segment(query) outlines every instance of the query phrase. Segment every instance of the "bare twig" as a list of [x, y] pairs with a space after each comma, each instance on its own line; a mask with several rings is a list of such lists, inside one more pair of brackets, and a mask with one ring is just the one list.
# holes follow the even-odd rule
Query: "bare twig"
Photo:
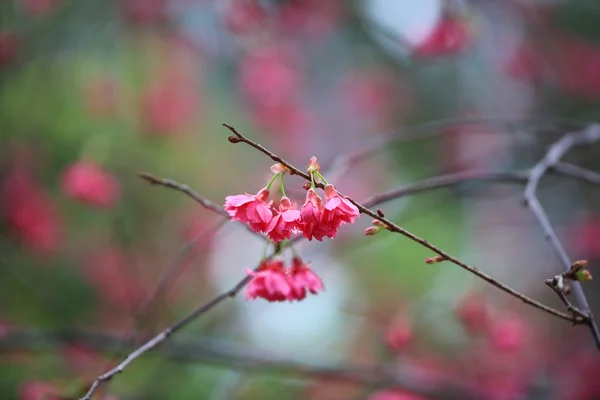
[[[560, 140], [551, 145], [543, 159], [532, 168], [524, 194], [524, 202], [531, 210], [540, 224], [544, 233], [545, 238], [549, 241], [567, 271], [571, 268], [572, 263], [564, 247], [555, 232], [543, 207], [536, 196], [537, 188], [541, 180], [549, 170], [557, 165], [566, 153], [576, 146], [591, 144], [600, 140], [600, 125], [594, 123], [581, 131], [564, 135]], [[584, 321], [590, 328], [596, 345], [600, 351], [600, 332], [594, 318], [580, 282], [573, 282], [573, 290], [580, 306], [586, 315]], [[581, 174], [582, 170], [567, 167], [567, 171], [573, 172], [577, 170]], [[594, 179], [591, 174], [587, 173], [583, 176]], [[565, 165], [558, 166], [564, 170]]]
[[132, 362], [143, 354], [161, 344], [170, 336], [186, 326], [198, 317], [226, 299], [235, 297], [246, 285], [250, 280], [250, 276], [246, 276], [232, 289], [221, 294], [213, 298], [194, 310], [189, 314], [165, 329], [138, 348], [126, 356], [126, 358], [114, 368], [97, 377], [87, 392], [80, 400], [90, 400], [96, 389], [104, 382], [108, 381], [121, 372]]
[[525, 184], [527, 181], [527, 173], [512, 171], [482, 171], [474, 170], [439, 176], [419, 181], [382, 193], [372, 196], [361, 203], [366, 207], [372, 207], [396, 199], [406, 196], [422, 192], [454, 186], [462, 183], [476, 181], [494, 181], [506, 183], [512, 183]]
[[[154, 185], [158, 185], [179, 191], [184, 193], [199, 203], [205, 208], [213, 212], [230, 220], [231, 217], [229, 215], [222, 206], [215, 203], [200, 194], [185, 184], [180, 183], [174, 180], [165, 178], [160, 178], [148, 173], [138, 173], [141, 178]], [[258, 236], [264, 239], [264, 236], [251, 229], [248, 225], [240, 223], [247, 230], [253, 234]]]
[[[429, 249], [438, 255], [484, 280], [499, 289], [507, 293], [529, 305], [555, 316], [576, 324], [584, 323], [580, 318], [559, 311], [537, 301], [513, 289], [474, 267], [467, 264], [452, 256], [436, 246], [399, 226], [386, 218], [348, 197], [346, 198], [358, 208], [360, 212], [384, 223], [390, 231], [398, 233]], [[258, 150], [269, 157], [274, 161], [282, 164], [288, 168], [292, 174], [299, 175], [310, 182], [310, 176], [284, 160], [261, 145], [247, 138], [230, 125], [224, 124], [240, 141], [245, 143]], [[322, 184], [318, 184], [319, 188], [324, 186]]]
[[209, 235], [214, 235], [228, 220], [223, 219], [214, 226], [208, 229], [203, 231], [191, 240], [184, 244], [179, 251], [175, 260], [171, 264], [163, 273], [159, 279], [157, 284], [152, 292], [146, 298], [146, 299], [139, 308], [138, 313], [138, 318], [144, 318], [152, 308], [152, 306], [156, 300], [169, 286], [177, 276], [179, 269], [185, 264], [184, 261], [186, 261], [190, 252], [195, 249], [198, 242]]
[[[449, 377], [440, 379], [435, 384], [425, 383], [423, 378], [428, 375], [428, 370], [404, 364], [403, 372], [381, 366], [367, 367], [356, 365], [340, 365], [328, 363], [306, 363], [265, 355], [263, 351], [254, 351], [246, 346], [231, 341], [206, 339], [177, 339], [164, 344], [157, 353], [162, 356], [184, 362], [202, 363], [255, 373], [294, 374], [311, 378], [324, 378], [345, 382], [392, 387], [397, 386], [425, 396], [436, 398], [450, 390], [461, 394], [461, 398], [472, 398], [466, 385]], [[81, 345], [97, 351], [108, 352], [121, 347], [130, 347], [130, 338], [100, 332], [79, 330], [61, 331], [44, 331], [11, 329], [0, 338], [0, 352], [7, 353], [14, 351], [52, 351], [58, 347], [70, 344]]]
[[570, 177], [589, 184], [595, 186], [600, 186], [600, 174], [572, 164], [563, 162], [558, 162], [551, 167], [553, 171], [562, 175]]

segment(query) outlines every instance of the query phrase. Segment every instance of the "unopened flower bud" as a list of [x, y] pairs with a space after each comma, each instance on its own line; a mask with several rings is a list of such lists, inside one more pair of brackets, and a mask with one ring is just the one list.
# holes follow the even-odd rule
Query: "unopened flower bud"
[[317, 158], [314, 156], [312, 157], [311, 157], [309, 165], [307, 169], [307, 172], [312, 173], [312, 172], [316, 172], [320, 170], [320, 165], [318, 162]]
[[278, 163], [271, 166], [270, 169], [274, 174], [285, 172], [289, 172], [289, 169], [284, 165], [280, 163]]
[[234, 143], [238, 143], [242, 140], [237, 137], [233, 135], [229, 135], [231, 136], [228, 136], [228, 141], [231, 143], [236, 144]]
[[387, 229], [387, 225], [384, 223], [378, 220], [374, 219], [372, 222], [372, 225], [385, 229]]
[[378, 234], [381, 230], [382, 228], [374, 226], [370, 226], [364, 230], [364, 234], [368, 236], [370, 236]]
[[592, 275], [591, 274], [588, 270], [584, 269], [582, 269], [576, 272], [576, 274], [577, 280], [581, 282], [589, 281], [593, 279]]
[[428, 264], [433, 264], [442, 262], [445, 259], [441, 256], [436, 256], [434, 257], [428, 257], [425, 259], [425, 263]]
[[587, 266], [588, 262], [587, 260], [577, 260], [571, 264], [570, 270], [574, 272], [576, 272]]

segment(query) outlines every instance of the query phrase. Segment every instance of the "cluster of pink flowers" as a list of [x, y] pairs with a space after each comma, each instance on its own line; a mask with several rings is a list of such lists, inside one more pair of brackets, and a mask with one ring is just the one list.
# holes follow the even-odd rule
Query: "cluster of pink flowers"
[[[348, 199], [337, 192], [333, 185], [327, 183], [324, 177], [318, 172], [320, 168], [316, 157], [312, 157], [307, 170], [311, 178], [312, 187], [308, 189], [304, 205], [300, 209], [285, 194], [283, 176], [288, 171], [286, 167], [278, 164], [270, 168], [275, 174], [267, 186], [254, 195], [246, 194], [226, 197], [224, 208], [234, 221], [245, 223], [255, 232], [266, 233], [270, 240], [277, 243], [290, 238], [294, 234], [302, 233], [308, 240], [316, 239], [321, 242], [324, 237], [335, 238], [340, 227], [345, 224], [352, 224], [360, 214], [358, 208]], [[305, 299], [307, 291], [314, 294], [323, 289], [323, 281], [298, 257], [294, 257], [291, 267], [287, 268], [281, 260], [266, 260], [256, 271], [246, 270], [252, 278], [246, 292], [246, 299], [264, 298], [269, 301], [300, 300]], [[273, 207], [273, 201], [269, 199], [270, 187], [277, 177], [281, 178], [281, 199], [277, 208]], [[317, 181], [324, 181], [325, 202], [316, 192]]]
[[246, 273], [252, 277], [246, 289], [245, 298], [250, 299], [262, 298], [272, 302], [290, 300], [303, 300], [306, 296], [307, 292], [314, 294], [324, 289], [323, 281], [310, 269], [310, 263], [304, 263], [300, 257], [294, 257], [290, 267], [286, 267], [284, 261], [279, 259], [274, 260], [270, 259], [266, 260], [254, 271], [247, 269]]
[[[296, 205], [283, 193], [277, 210], [272, 205], [273, 201], [267, 201], [270, 194], [268, 186], [262, 189], [255, 195], [245, 194], [226, 197], [225, 208], [232, 220], [247, 223], [254, 231], [267, 233], [270, 240], [277, 242], [290, 238], [292, 234], [301, 233], [309, 240], [316, 239], [321, 242], [324, 237], [335, 238], [338, 230], [344, 223], [352, 224], [359, 215], [359, 210], [351, 201], [339, 194], [333, 185], [327, 183], [324, 187], [325, 197], [325, 202], [317, 193], [314, 186], [307, 191], [306, 199], [304, 204], [299, 211]], [[312, 157], [308, 170], [312, 175], [316, 174], [322, 177], [318, 172], [319, 167], [316, 158]], [[285, 169], [275, 175], [285, 174]]]

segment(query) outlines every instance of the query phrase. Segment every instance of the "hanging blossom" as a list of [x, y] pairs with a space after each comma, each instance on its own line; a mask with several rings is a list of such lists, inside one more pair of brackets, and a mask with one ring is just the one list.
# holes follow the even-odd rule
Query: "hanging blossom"
[[361, 214], [356, 206], [346, 198], [339, 195], [333, 185], [329, 184], [324, 187], [326, 203], [322, 217], [322, 221], [328, 224], [335, 226], [336, 230], [342, 225], [346, 223], [352, 224], [357, 217]]
[[266, 232], [269, 225], [273, 217], [273, 212], [271, 206], [272, 202], [266, 202], [269, 196], [269, 189], [263, 188], [255, 195], [246, 194], [242, 195], [226, 196], [224, 208], [230, 216], [232, 221], [239, 221], [243, 223], [248, 223], [251, 228], [257, 232]]
[[280, 202], [279, 211], [271, 220], [267, 228], [268, 236], [273, 242], [279, 242], [286, 239], [289, 239], [291, 235], [299, 232], [299, 226], [300, 212], [297, 208], [296, 203], [292, 203], [289, 198], [283, 196]]
[[252, 278], [248, 284], [245, 294], [247, 300], [259, 298], [263, 298], [270, 302], [289, 300], [293, 299], [292, 293], [293, 289], [291, 281], [286, 273], [283, 260], [265, 260], [256, 272], [246, 268], [246, 273]]
[[324, 286], [322, 280], [310, 268], [310, 263], [304, 263], [300, 257], [294, 257], [291, 267], [285, 267], [283, 260], [265, 260], [256, 272], [246, 268], [246, 273], [252, 277], [246, 289], [245, 296], [246, 300], [252, 300], [258, 298], [262, 298], [270, 302], [292, 301], [295, 300], [300, 301], [306, 297], [307, 292], [314, 294], [324, 290]]
[[310, 269], [310, 262], [304, 263], [301, 258], [297, 256], [293, 258], [289, 274], [293, 285], [293, 290], [295, 298], [299, 301], [305, 298], [307, 291], [313, 294], [317, 294], [320, 291], [324, 291], [324, 285], [320, 277]]

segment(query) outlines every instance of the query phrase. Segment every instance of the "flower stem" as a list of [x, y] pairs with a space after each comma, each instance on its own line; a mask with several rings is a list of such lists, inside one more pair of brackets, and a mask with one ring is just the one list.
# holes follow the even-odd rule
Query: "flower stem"
[[274, 175], [269, 182], [266, 187], [267, 190], [269, 190], [269, 189], [277, 177], [283, 173], [278, 173]]
[[316, 187], [314, 177], [314, 172], [311, 171], [310, 174], [311, 183], [311, 187], [312, 189], [316, 189]]
[[286, 196], [283, 182], [284, 178], [284, 173], [280, 173], [280, 192], [283, 197], [285, 197]]
[[314, 172], [321, 178], [321, 179], [325, 185], [328, 185], [328, 182], [327, 181], [321, 173], [317, 171]]

